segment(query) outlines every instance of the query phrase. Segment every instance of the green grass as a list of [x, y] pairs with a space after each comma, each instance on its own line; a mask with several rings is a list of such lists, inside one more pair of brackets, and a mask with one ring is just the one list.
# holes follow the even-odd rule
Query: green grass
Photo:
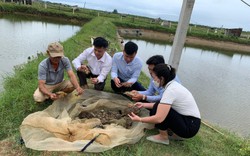
[[[37, 151], [25, 148], [25, 146], [19, 143], [20, 136], [19, 127], [24, 118], [31, 113], [42, 110], [52, 103], [49, 101], [40, 105], [36, 105], [32, 98], [33, 93], [37, 86], [37, 70], [38, 64], [47, 56], [39, 55], [33, 58], [30, 62], [16, 68], [15, 74], [11, 75], [5, 77], [4, 85], [5, 91], [0, 94], [0, 137], [2, 141], [0, 143], [0, 156], [2, 152], [1, 148], [4, 148], [5, 152], [3, 155], [47, 155], [51, 156], [72, 155], [83, 155], [79, 152], [59, 152]], [[250, 155], [250, 144], [249, 139], [243, 139], [222, 129], [218, 128], [221, 131], [226, 135], [222, 135], [207, 127], [202, 125], [198, 134], [193, 138], [180, 142], [176, 142], [172, 141], [169, 146], [155, 144], [148, 141], [144, 137], [137, 143], [133, 145], [125, 145], [119, 146], [105, 152], [95, 154], [91, 153], [83, 154], [93, 156], [95, 155], [110, 156], [118, 155], [123, 156], [152, 156], [183, 155], [210, 155], [214, 156], [221, 155], [229, 156], [242, 155]], [[104, 36], [110, 43], [109, 52], [120, 51], [116, 33], [117, 28], [110, 17], [104, 17], [98, 17], [93, 19], [89, 22], [82, 26], [81, 30], [75, 35], [66, 41], [62, 43], [65, 50], [65, 55], [69, 57], [71, 61], [82, 52], [82, 51], [90, 46], [90, 37], [95, 36]], [[143, 83], [144, 87], [148, 85], [148, 79], [143, 72], [141, 75], [139, 80]], [[110, 78], [109, 78], [105, 87], [105, 91], [111, 91], [110, 84]], [[146, 135], [156, 134], [157, 130], [147, 130]]]

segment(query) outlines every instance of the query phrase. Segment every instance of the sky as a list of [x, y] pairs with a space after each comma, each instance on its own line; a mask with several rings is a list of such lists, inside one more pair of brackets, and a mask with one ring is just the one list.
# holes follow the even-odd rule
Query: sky
[[[84, 7], [89, 9], [93, 9], [107, 11], [111, 12], [115, 9], [120, 13], [124, 13], [149, 17], [154, 18], [159, 18], [172, 21], [178, 21], [183, 1], [184, 0], [47, 0], [47, 1], [67, 4], [72, 5], [77, 5], [80, 7]], [[208, 26], [220, 28], [243, 28], [243, 31], [250, 31], [250, 6], [247, 5], [240, 0], [195, 0], [195, 2], [192, 14], [190, 23], [195, 24]], [[250, 5], [250, 0], [244, 0], [244, 1]]]

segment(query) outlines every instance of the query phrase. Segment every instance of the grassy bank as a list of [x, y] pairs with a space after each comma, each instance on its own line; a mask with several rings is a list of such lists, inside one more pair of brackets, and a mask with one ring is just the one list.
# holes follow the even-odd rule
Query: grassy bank
[[[19, 127], [23, 119], [28, 115], [33, 112], [45, 109], [51, 102], [44, 103], [43, 105], [36, 105], [33, 100], [32, 95], [37, 86], [37, 67], [40, 61], [46, 57], [42, 55], [39, 55], [31, 61], [21, 66], [15, 70], [15, 74], [9, 77], [6, 77], [4, 84], [5, 92], [2, 93], [0, 99], [0, 109], [1, 113], [0, 124], [1, 124], [0, 131], [0, 137], [2, 138], [1, 145], [7, 153], [3, 154], [24, 155], [79, 155], [82, 153], [74, 152], [41, 152], [27, 149], [19, 144]], [[148, 156], [155, 155], [163, 156], [164, 155], [237, 155], [246, 155], [250, 153], [249, 145], [249, 141], [243, 139], [222, 130], [222, 131], [226, 135], [224, 136], [203, 125], [202, 126], [200, 132], [194, 138], [180, 142], [174, 142], [173, 140], [169, 146], [160, 145], [151, 143], [142, 138], [139, 142], [134, 145], [123, 145], [102, 153], [97, 154], [107, 156], [120, 155], [125, 156], [129, 155], [133, 156], [148, 155]], [[99, 17], [92, 20], [83, 26], [81, 30], [74, 36], [63, 43], [65, 49], [65, 53], [71, 60], [77, 56], [84, 49], [90, 46], [90, 37], [95, 36], [102, 36], [108, 39], [111, 43], [110, 52], [114, 49], [119, 49], [116, 33], [116, 26], [106, 18]], [[140, 80], [144, 80], [144, 85], [146, 85], [146, 80], [148, 80], [145, 75], [141, 75]], [[154, 130], [148, 130], [146, 135], [158, 133]], [[107, 83], [105, 90], [110, 92], [110, 84]], [[87, 154], [90, 155], [97, 155], [95, 154]]]

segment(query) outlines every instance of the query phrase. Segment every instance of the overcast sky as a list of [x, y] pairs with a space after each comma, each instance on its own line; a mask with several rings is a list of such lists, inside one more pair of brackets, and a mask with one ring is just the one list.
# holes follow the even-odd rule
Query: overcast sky
[[[243, 28], [243, 31], [250, 31], [250, 7], [242, 2], [241, 0], [196, 0], [194, 6], [191, 18], [191, 23], [196, 24], [205, 25], [214, 27], [233, 28]], [[183, 0], [48, 0], [48, 1], [68, 4], [71, 5], [76, 5], [87, 8], [92, 9], [102, 10], [112, 12], [115, 8], [120, 13], [125, 13], [156, 18], [160, 17], [167, 20], [178, 21], [181, 8]], [[243, 0], [249, 4], [250, 4], [250, 0]]]

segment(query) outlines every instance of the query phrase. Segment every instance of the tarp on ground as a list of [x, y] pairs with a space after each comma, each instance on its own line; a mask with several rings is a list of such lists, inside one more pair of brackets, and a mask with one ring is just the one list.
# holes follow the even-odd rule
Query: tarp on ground
[[[116, 109], [120, 109], [121, 113], [127, 113], [122, 111], [128, 107], [128, 103], [132, 103], [128, 99], [121, 95], [88, 89], [86, 89], [83, 95], [77, 96], [73, 92], [64, 97], [53, 102], [47, 109], [28, 115], [23, 121], [20, 127], [20, 131], [26, 147], [36, 150], [57, 151], [80, 151], [92, 140], [96, 137], [93, 143], [88, 146], [85, 150], [85, 152], [101, 152], [123, 144], [133, 144], [139, 141], [144, 135], [144, 128], [148, 129], [152, 128], [152, 124], [133, 122], [131, 127], [127, 129], [120, 125], [119, 122], [105, 125], [101, 125], [101, 120], [97, 118], [79, 118], [79, 114], [83, 112], [90, 112], [99, 108]], [[139, 112], [139, 116], [148, 116], [148, 111], [144, 109]]]

